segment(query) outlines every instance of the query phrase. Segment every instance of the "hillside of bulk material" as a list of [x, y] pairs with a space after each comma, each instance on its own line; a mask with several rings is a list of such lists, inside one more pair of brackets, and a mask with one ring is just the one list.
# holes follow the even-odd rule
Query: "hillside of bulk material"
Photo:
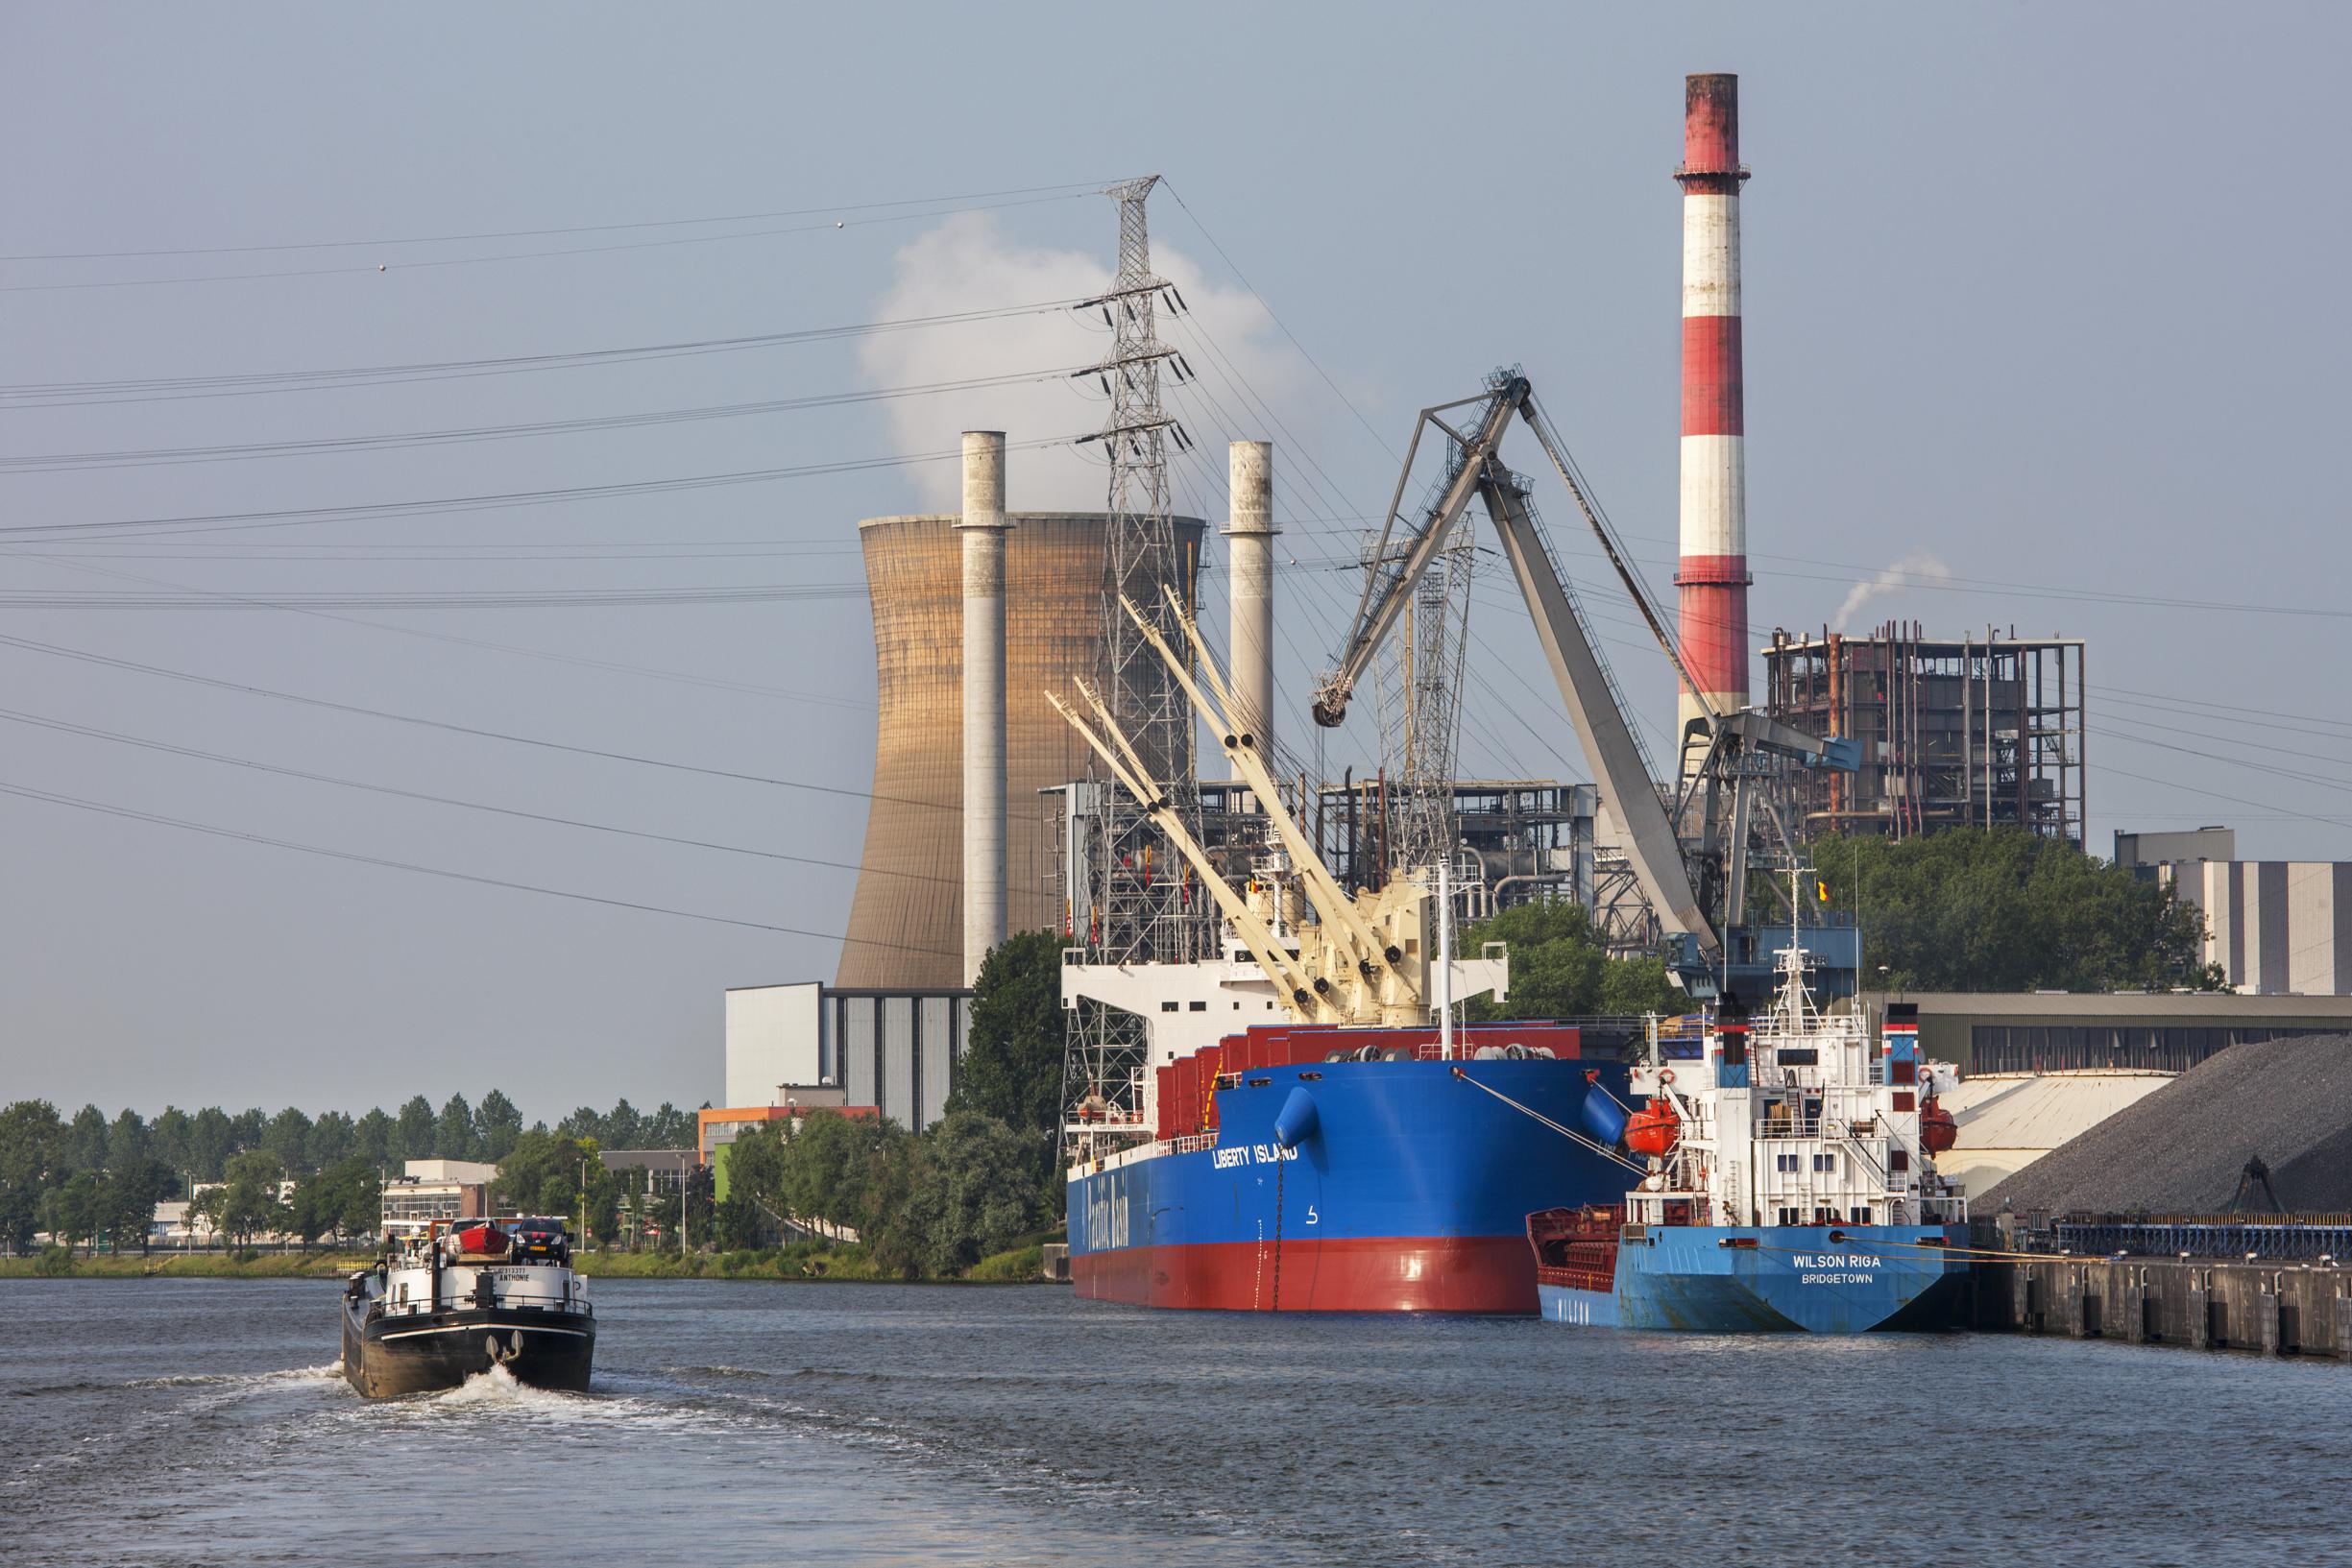
[[2352, 1035], [2337, 1034], [2232, 1046], [1972, 1199], [1972, 1213], [1991, 1216], [2005, 1203], [2020, 1212], [2213, 1214], [2227, 1211], [2250, 1156], [2266, 1163], [2281, 1207], [2293, 1213], [2352, 1211]]

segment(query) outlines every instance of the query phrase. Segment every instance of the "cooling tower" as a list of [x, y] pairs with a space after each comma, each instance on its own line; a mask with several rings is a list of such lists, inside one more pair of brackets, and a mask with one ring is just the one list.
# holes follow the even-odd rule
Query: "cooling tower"
[[[874, 631], [879, 708], [873, 789], [863, 856], [836, 983], [838, 987], [947, 988], [962, 984], [962, 554], [956, 514], [882, 517], [860, 523]], [[1048, 689], [1067, 696], [1074, 675], [1095, 675], [1101, 663], [1107, 519], [1097, 513], [1009, 512], [1005, 539], [1007, 928], [1014, 932], [1058, 925], [1047, 805], [1036, 792], [1087, 773], [1085, 746], [1043, 699]], [[1204, 524], [1198, 519], [1176, 519], [1180, 556], [1197, 567]]]

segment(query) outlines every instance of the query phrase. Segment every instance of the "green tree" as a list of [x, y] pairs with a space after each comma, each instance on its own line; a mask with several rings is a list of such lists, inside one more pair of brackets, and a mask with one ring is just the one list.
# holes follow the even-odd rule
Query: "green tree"
[[1509, 947], [1510, 995], [1506, 1003], [1483, 996], [1466, 1002], [1466, 1015], [1474, 1023], [1499, 1020], [1671, 1014], [1688, 1009], [1688, 997], [1672, 984], [1660, 958], [1612, 959], [1584, 907], [1564, 901], [1515, 906], [1463, 929], [1461, 950], [1474, 953], [1483, 942], [1504, 941]]
[[354, 1122], [352, 1137], [352, 1156], [364, 1161], [372, 1167], [385, 1168], [397, 1163], [393, 1151], [393, 1142], [397, 1135], [397, 1125], [381, 1108], [373, 1108]]
[[108, 1120], [95, 1104], [85, 1104], [74, 1117], [66, 1132], [65, 1160], [74, 1170], [97, 1170], [104, 1167], [108, 1159], [109, 1131]]
[[472, 1108], [462, 1094], [453, 1094], [441, 1109], [433, 1129], [432, 1157], [447, 1160], [471, 1160], [478, 1158], [478, 1145]]
[[143, 1254], [150, 1249], [155, 1207], [179, 1192], [178, 1173], [163, 1162], [144, 1155], [134, 1155], [109, 1165], [99, 1198], [103, 1225], [113, 1252], [120, 1256], [134, 1243]]
[[480, 1150], [480, 1158], [494, 1162], [500, 1161], [511, 1151], [523, 1130], [521, 1112], [502, 1092], [494, 1088], [486, 1096], [474, 1115], [476, 1142]]
[[0, 1245], [12, 1254], [29, 1250], [35, 1232], [41, 1227], [41, 1199], [62, 1163], [65, 1126], [54, 1105], [46, 1101], [26, 1099], [10, 1104], [0, 1115]]
[[154, 1121], [150, 1128], [150, 1153], [176, 1171], [186, 1171], [190, 1167], [190, 1118], [177, 1107], [167, 1106]]
[[308, 1149], [312, 1124], [310, 1118], [297, 1107], [286, 1107], [270, 1120], [265, 1128], [261, 1145], [278, 1158], [283, 1170], [289, 1172], [300, 1172], [309, 1169]]
[[322, 1170], [338, 1164], [352, 1156], [356, 1125], [349, 1114], [339, 1111], [327, 1111], [320, 1115], [312, 1124], [306, 1147], [306, 1164], [309, 1169]]
[[109, 1128], [107, 1156], [104, 1163], [109, 1170], [125, 1167], [148, 1157], [151, 1151], [151, 1134], [148, 1125], [134, 1110], [126, 1108], [117, 1115]]
[[577, 1213], [581, 1183], [591, 1170], [600, 1175], [603, 1170], [591, 1146], [551, 1132], [524, 1131], [499, 1165], [492, 1189], [493, 1203], [500, 1208], [517, 1212], [560, 1216]]
[[342, 1188], [344, 1201], [336, 1221], [339, 1232], [346, 1237], [377, 1233], [382, 1221], [383, 1176], [378, 1167], [362, 1159], [355, 1159], [343, 1164], [349, 1177]]
[[46, 1191], [42, 1200], [42, 1221], [54, 1238], [70, 1247], [79, 1241], [94, 1248], [95, 1237], [106, 1229], [105, 1180], [98, 1170], [83, 1170]]
[[259, 1108], [255, 1107], [239, 1113], [230, 1119], [230, 1133], [231, 1152], [239, 1152], [263, 1146], [266, 1138], [267, 1119]]
[[604, 1148], [628, 1149], [655, 1146], [644, 1141], [643, 1119], [624, 1097], [617, 1102], [613, 1111], [602, 1120], [601, 1142]]
[[818, 1220], [863, 1230], [875, 1215], [885, 1212], [903, 1185], [898, 1166], [908, 1135], [893, 1122], [879, 1118], [852, 1118], [831, 1109], [815, 1109], [801, 1117], [798, 1130], [785, 1143], [775, 1190], [785, 1213], [794, 1219]]
[[869, 1240], [878, 1265], [902, 1274], [946, 1277], [961, 1273], [984, 1256], [1007, 1248], [1039, 1224], [1047, 1209], [1028, 1158], [1029, 1139], [995, 1118], [962, 1111], [946, 1117], [914, 1143], [905, 1198], [876, 1217]]
[[222, 1109], [216, 1106], [202, 1108], [190, 1121], [186, 1165], [196, 1182], [217, 1181], [222, 1178], [228, 1159], [236, 1152], [234, 1124]]
[[393, 1163], [434, 1158], [436, 1124], [433, 1108], [424, 1096], [418, 1095], [403, 1104], [398, 1115], [398, 1139], [391, 1157]]
[[604, 1120], [591, 1107], [581, 1106], [563, 1119], [554, 1129], [558, 1134], [577, 1140], [596, 1139], [601, 1146], [619, 1147], [623, 1146], [603, 1137]]
[[640, 1135], [648, 1141], [642, 1146], [664, 1149], [679, 1149], [695, 1146], [697, 1138], [696, 1118], [692, 1112], [681, 1110], [666, 1101], [646, 1120]]
[[972, 1005], [967, 1046], [947, 1108], [948, 1112], [967, 1111], [993, 1118], [1045, 1145], [1049, 1157], [1060, 1124], [1066, 1015], [1059, 995], [1064, 940], [1051, 931], [1019, 932], [991, 950], [982, 960]]
[[1866, 836], [1817, 843], [1812, 853], [1831, 906], [1852, 909], [1863, 932], [1865, 973], [1884, 965], [1889, 985], [1926, 990], [1992, 991], [2217, 988], [2221, 977], [2202, 961], [2203, 917], [2166, 889], [2063, 843], [2013, 828], [1988, 830], [1952, 829], [1899, 843]]
[[284, 1231], [291, 1221], [279, 1192], [285, 1173], [278, 1156], [266, 1148], [255, 1147], [231, 1156], [225, 1169], [223, 1183], [205, 1195], [205, 1210], [216, 1227], [235, 1244], [243, 1246], [256, 1236]]

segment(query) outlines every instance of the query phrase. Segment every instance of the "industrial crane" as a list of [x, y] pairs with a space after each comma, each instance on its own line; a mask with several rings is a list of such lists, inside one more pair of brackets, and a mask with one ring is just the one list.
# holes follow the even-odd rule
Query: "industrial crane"
[[[1612, 531], [1589, 497], [1527, 377], [1515, 369], [1492, 374], [1484, 394], [1421, 410], [1351, 626], [1333, 668], [1320, 681], [1312, 709], [1318, 724], [1343, 723], [1350, 695], [1423, 574], [1474, 496], [1491, 519], [1602, 796], [1621, 832], [1629, 864], [1669, 940], [1673, 972], [1696, 994], [1765, 982], [1770, 967], [1745, 925], [1751, 809], [1759, 802], [1778, 820], [1758, 787], [1777, 758], [1852, 771], [1860, 760], [1855, 742], [1812, 736], [1753, 710], [1718, 714], [1704, 700], [1682, 738], [1685, 774], [1678, 793], [1661, 792], [1628, 709], [1531, 503], [1528, 483], [1500, 462], [1499, 446], [1515, 413], [1532, 430], [1687, 691], [1699, 688]], [[1451, 478], [1409, 523], [1400, 514], [1422, 437], [1433, 427], [1459, 451]], [[1400, 549], [1389, 545], [1400, 526], [1408, 532]], [[1698, 828], [1685, 832], [1696, 806]]]
[[1131, 600], [1122, 596], [1121, 608], [1166, 664], [1197, 712], [1210, 724], [1238, 778], [1255, 793], [1274, 840], [1319, 919], [1283, 935], [1279, 886], [1259, 880], [1247, 895], [1231, 887], [1207, 851], [1186, 831], [1098, 691], [1083, 679], [1077, 683], [1092, 720], [1051, 692], [1047, 700], [1065, 717], [1186, 861], [1266, 976], [1295, 1023], [1414, 1025], [1430, 1022], [1433, 991], [1455, 999], [1500, 986], [1501, 963], [1489, 959], [1459, 964], [1467, 985], [1432, 988], [1433, 971], [1439, 962], [1436, 905], [1428, 888], [1405, 877], [1351, 896], [1340, 886], [1280, 797], [1280, 785], [1259, 752], [1258, 738], [1235, 722], [1240, 709], [1185, 606], [1166, 588], [1168, 613], [1189, 643], [1199, 672]]

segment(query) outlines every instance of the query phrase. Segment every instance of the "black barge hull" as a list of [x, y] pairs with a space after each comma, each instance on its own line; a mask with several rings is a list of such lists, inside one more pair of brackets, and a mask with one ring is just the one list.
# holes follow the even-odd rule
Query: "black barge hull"
[[557, 1390], [585, 1391], [589, 1388], [594, 1339], [594, 1319], [584, 1314], [519, 1308], [470, 1308], [363, 1320], [348, 1301], [342, 1318], [342, 1367], [347, 1380], [365, 1397], [381, 1398], [456, 1387], [468, 1378], [502, 1364], [521, 1383]]

